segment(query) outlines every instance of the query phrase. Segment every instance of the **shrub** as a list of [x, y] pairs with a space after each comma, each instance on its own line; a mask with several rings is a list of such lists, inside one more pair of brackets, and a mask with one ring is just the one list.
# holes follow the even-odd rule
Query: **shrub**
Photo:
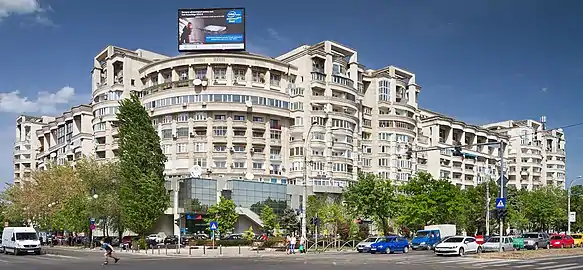
[[284, 237], [274, 236], [269, 238], [264, 242], [263, 247], [268, 248], [270, 248], [278, 246], [280, 244], [285, 244], [286, 239]]
[[147, 244], [145, 240], [146, 239], [141, 238], [139, 239], [132, 242], [132, 248], [133, 246], [135, 250], [136, 249], [145, 250], [147, 248]]

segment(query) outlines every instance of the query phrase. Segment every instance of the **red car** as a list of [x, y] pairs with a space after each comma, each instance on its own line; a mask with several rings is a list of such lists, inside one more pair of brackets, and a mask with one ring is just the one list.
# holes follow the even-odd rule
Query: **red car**
[[575, 246], [574, 244], [574, 240], [571, 236], [567, 235], [552, 235], [550, 239], [550, 246], [553, 248], [560, 248], [569, 247], [573, 248]]

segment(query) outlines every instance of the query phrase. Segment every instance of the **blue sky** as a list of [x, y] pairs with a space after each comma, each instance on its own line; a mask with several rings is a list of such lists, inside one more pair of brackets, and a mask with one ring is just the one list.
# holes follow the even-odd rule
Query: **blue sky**
[[[537, 118], [546, 114], [550, 128], [582, 122], [581, 101], [583, 97], [578, 78], [583, 77], [583, 37], [581, 29], [583, 2], [564, 0], [560, 5], [550, 1], [524, 0], [502, 1], [427, 0], [397, 1], [382, 0], [356, 1], [341, 0], [331, 1], [265, 1], [209, 1], [217, 4], [205, 5], [197, 1], [154, 1], [150, 0], [132, 1], [0, 0], [0, 128], [0, 182], [12, 182], [12, 143], [14, 139], [14, 123], [18, 114], [55, 114], [75, 104], [90, 101], [90, 73], [93, 57], [106, 46], [111, 44], [132, 49], [142, 48], [170, 55], [177, 55], [176, 16], [178, 8], [221, 7], [246, 7], [248, 49], [253, 52], [275, 56], [302, 44], [312, 44], [324, 40], [335, 40], [359, 51], [359, 61], [372, 68], [395, 65], [417, 73], [417, 81], [422, 87], [420, 106], [476, 124], [509, 119]], [[583, 174], [583, 168], [578, 166], [583, 160], [578, 151], [583, 145], [583, 126], [565, 129], [567, 137], [567, 178]]]

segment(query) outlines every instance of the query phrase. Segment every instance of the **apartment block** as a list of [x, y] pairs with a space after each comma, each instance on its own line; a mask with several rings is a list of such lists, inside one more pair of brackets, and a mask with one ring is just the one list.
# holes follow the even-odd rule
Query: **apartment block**
[[550, 130], [546, 129], [546, 117], [541, 117], [543, 121], [527, 120], [511, 120], [485, 125], [484, 127], [490, 130], [508, 135], [510, 139], [507, 155], [508, 163], [509, 185], [513, 185], [518, 188], [529, 189], [533, 189], [547, 185], [552, 185], [564, 187], [566, 182], [565, 173], [566, 168], [565, 135], [562, 130]]
[[33, 116], [21, 115], [16, 120], [16, 136], [14, 144], [13, 157], [13, 174], [14, 184], [19, 185], [21, 182], [29, 179], [31, 172], [37, 169], [36, 159], [37, 155], [36, 149], [40, 146], [40, 141], [36, 135], [36, 131], [41, 129], [51, 121], [54, 120], [54, 117], [45, 116], [37, 117]]
[[[474, 186], [487, 181], [499, 179], [500, 175], [500, 148], [496, 146], [471, 146], [463, 149], [462, 156], [453, 156], [453, 149], [449, 148], [438, 151], [421, 152], [416, 154], [418, 165], [418, 170], [431, 173], [434, 177], [449, 179], [459, 187]], [[501, 142], [508, 146], [509, 136], [503, 133], [463, 122], [423, 108], [420, 112], [420, 125], [421, 131], [417, 139], [417, 150], [422, 150], [437, 147], [443, 148], [452, 147], [456, 141], [464, 145], [470, 145]], [[511, 151], [506, 146], [505, 156]]]
[[36, 130], [35, 134], [39, 144], [36, 150], [36, 167], [41, 170], [53, 163], [60, 165], [67, 163], [74, 164], [75, 161], [85, 156], [92, 156], [95, 152], [91, 122], [93, 118], [91, 105], [79, 105], [72, 108]]

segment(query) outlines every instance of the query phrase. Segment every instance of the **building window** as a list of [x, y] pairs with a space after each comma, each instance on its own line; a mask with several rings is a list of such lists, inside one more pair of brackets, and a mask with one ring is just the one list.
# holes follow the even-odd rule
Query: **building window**
[[183, 69], [183, 70], [178, 71], [180, 78], [179, 80], [182, 81], [187, 81], [188, 79], [188, 71], [187, 69]]
[[204, 112], [197, 112], [196, 114], [195, 112], [194, 119], [196, 121], [206, 121], [207, 119], [207, 114]]
[[233, 162], [233, 167], [236, 168], [246, 168], [246, 162], [235, 161], [237, 162]]
[[233, 145], [233, 151], [235, 152], [237, 152], [242, 153], [240, 152], [245, 152], [245, 150], [246, 146], [244, 145]]
[[178, 128], [176, 129], [176, 133], [177, 137], [181, 138], [188, 137], [189, 135], [189, 128], [187, 127], [183, 127], [185, 128]]
[[234, 115], [233, 118], [234, 121], [243, 121], [245, 120], [245, 116], [241, 115]]
[[270, 138], [276, 140], [281, 140], [281, 136], [282, 132], [277, 130], [271, 130], [270, 133]]
[[177, 153], [186, 153], [187, 151], [187, 143], [180, 143], [176, 144]]
[[215, 136], [226, 136], [227, 134], [227, 127], [223, 126], [219, 126], [221, 127], [213, 127], [213, 132]]
[[206, 143], [202, 142], [199, 142], [194, 144], [194, 152], [206, 152]]
[[233, 68], [233, 77], [236, 83], [237, 82], [245, 82], [246, 80], [246, 69], [244, 68]]
[[261, 123], [265, 122], [265, 121], [264, 117], [261, 117], [253, 116], [253, 122], [256, 122]]
[[215, 144], [214, 147], [214, 152], [226, 152], [226, 148], [227, 149], [225, 144]]
[[197, 75], [195, 75], [197, 79], [201, 79], [201, 80], [205, 78], [207, 73], [207, 69], [206, 68], [203, 68], [199, 69], [195, 69], [195, 74]]
[[162, 130], [162, 138], [165, 139], [171, 138], [173, 137], [172, 130], [173, 129], [166, 129]]
[[162, 120], [162, 124], [165, 124], [172, 123], [173, 120], [171, 115], [167, 115], [163, 117]]
[[218, 121], [225, 121], [226, 119], [226, 115], [214, 115], [214, 119]]
[[233, 136], [243, 137], [246, 136], [246, 130], [244, 129], [234, 129], [233, 132]]
[[214, 79], [217, 80], [226, 80], [226, 68], [214, 68]]
[[390, 101], [390, 82], [387, 80], [380, 80], [378, 83], [378, 89], [379, 97], [379, 101]]
[[171, 152], [171, 145], [169, 144], [163, 144], [165, 145], [161, 145], [161, 147], [163, 154], [170, 154]]
[[252, 73], [252, 80], [254, 83], [258, 83], [263, 84], [265, 83], [264, 72], [259, 70], [253, 70]]
[[215, 160], [214, 163], [214, 167], [217, 168], [226, 168], [226, 161], [224, 160]]
[[303, 125], [303, 117], [295, 117], [294, 121], [294, 125], [299, 126]]
[[280, 74], [270, 73], [270, 85], [273, 86], [279, 87], [280, 86], [281, 76]]
[[182, 113], [178, 115], [177, 121], [180, 122], [188, 122], [188, 117], [189, 119], [188, 113]]
[[256, 170], [263, 169], [264, 169], [264, 162], [253, 162], [253, 169], [258, 169]]

